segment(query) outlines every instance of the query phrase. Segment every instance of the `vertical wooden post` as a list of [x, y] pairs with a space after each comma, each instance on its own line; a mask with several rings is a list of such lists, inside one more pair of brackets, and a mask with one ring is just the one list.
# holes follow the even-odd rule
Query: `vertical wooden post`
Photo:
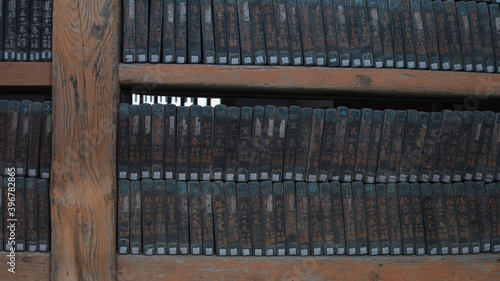
[[54, 2], [52, 83], [53, 87], [53, 153], [51, 177], [51, 211], [52, 227], [51, 272], [52, 280], [115, 280], [115, 241], [116, 181], [115, 171], [116, 131], [115, 127], [119, 89], [118, 81], [119, 35], [119, 0], [58, 0]]

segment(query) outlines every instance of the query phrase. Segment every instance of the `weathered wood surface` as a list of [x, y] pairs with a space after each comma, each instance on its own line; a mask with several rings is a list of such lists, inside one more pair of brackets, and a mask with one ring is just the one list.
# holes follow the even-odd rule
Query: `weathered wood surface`
[[119, 0], [59, 0], [54, 2], [54, 32], [52, 74], [53, 96], [53, 152], [51, 176], [51, 205], [52, 237], [51, 280], [115, 280], [116, 186], [115, 164], [116, 138], [116, 118], [119, 93], [118, 76], [119, 32]]
[[480, 254], [478, 255], [448, 256], [379, 256], [375, 257], [363, 256], [348, 257], [344, 256], [298, 257], [223, 257], [191, 256], [149, 256], [117, 255], [117, 280], [123, 281], [142, 280], [200, 280], [309, 280], [444, 280], [500, 280], [500, 256], [492, 254]]
[[51, 70], [52, 64], [51, 62], [0, 62], [0, 86], [51, 86], [52, 82], [52, 74]]
[[232, 90], [275, 90], [292, 91], [304, 93], [321, 92], [325, 94], [342, 93], [346, 95], [354, 93], [370, 96], [384, 96], [397, 95], [425, 97], [442, 96], [470, 96], [475, 95], [481, 98], [490, 97], [500, 97], [500, 74], [494, 74], [422, 70], [347, 68], [258, 66], [235, 66], [180, 64], [120, 64], [119, 71], [120, 85], [128, 87], [144, 84], [146, 89], [160, 89], [164, 88], [173, 89]]
[[8, 281], [17, 280], [22, 281], [42, 281], [50, 279], [50, 253], [43, 253], [37, 252], [33, 253], [23, 252], [16, 252], [15, 272], [14, 274], [7, 271], [10, 267], [7, 263], [7, 256], [8, 252], [4, 252], [2, 251], [0, 259], [0, 281]]

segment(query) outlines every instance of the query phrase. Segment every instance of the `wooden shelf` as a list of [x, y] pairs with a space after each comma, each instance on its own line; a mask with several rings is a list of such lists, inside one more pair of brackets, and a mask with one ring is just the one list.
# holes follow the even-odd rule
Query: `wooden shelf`
[[0, 62], [0, 86], [52, 86], [52, 62]]
[[351, 279], [359, 280], [464, 279], [500, 280], [499, 255], [436, 256], [414, 257], [395, 256], [373, 257], [244, 257], [228, 258], [197, 256], [116, 256], [116, 143], [117, 105], [121, 86], [130, 88], [143, 87], [148, 91], [165, 89], [182, 91], [195, 90], [225, 91], [235, 93], [246, 92], [244, 96], [276, 97], [265, 93], [280, 91], [282, 97], [296, 96], [306, 99], [316, 95], [326, 98], [341, 96], [353, 98], [402, 96], [416, 98], [486, 96], [500, 98], [500, 75], [494, 74], [385, 69], [345, 69], [292, 67], [140, 64], [131, 65], [119, 64], [120, 50], [120, 0], [62, 0], [53, 2], [53, 63], [0, 63], [0, 86], [50, 86], [52, 90], [53, 112], [53, 129], [51, 191], [51, 229], [52, 253], [17, 253], [16, 275], [9, 275], [5, 261], [0, 263], [0, 280], [166, 280], [192, 280], [200, 278], [212, 280], [246, 279], [259, 280], [289, 279], [298, 280]]
[[500, 255], [490, 254], [479, 254], [477, 255], [443, 256], [361, 256], [277, 257], [227, 257], [205, 256], [155, 256], [117, 255], [116, 261], [117, 273], [117, 280], [163, 280], [167, 277], [173, 280], [316, 280], [332, 280], [336, 279], [359, 280], [438, 280], [442, 279], [451, 280], [500, 280]]
[[35, 281], [44, 280], [50, 280], [50, 253], [36, 252], [16, 252], [16, 261], [15, 274], [6, 271], [11, 267], [7, 264], [8, 258], [7, 256], [8, 252], [2, 252], [1, 256], [0, 269], [0, 281], [7, 280], [31, 280]]
[[359, 96], [387, 96], [402, 95], [410, 97], [469, 96], [473, 95], [495, 97], [500, 97], [500, 74], [475, 73], [425, 70], [391, 69], [335, 68], [317, 67], [237, 66], [182, 64], [123, 64], [119, 64], [119, 79], [122, 87], [132, 87], [143, 84], [147, 90], [169, 89], [174, 90], [182, 89], [187, 90], [230, 90], [234, 91], [249, 90], [264, 90], [285, 91], [288, 95], [294, 92], [302, 94], [311, 93], [329, 95], [333, 93], [352, 97], [353, 92]]

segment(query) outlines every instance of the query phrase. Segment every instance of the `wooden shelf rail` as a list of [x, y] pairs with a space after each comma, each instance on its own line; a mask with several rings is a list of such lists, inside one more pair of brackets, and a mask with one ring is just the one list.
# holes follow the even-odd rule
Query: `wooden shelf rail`
[[0, 62], [0, 86], [52, 86], [52, 62]]
[[358, 256], [278, 257], [240, 257], [174, 256], [151, 256], [117, 255], [116, 261], [117, 273], [117, 280], [131, 281], [136, 280], [163, 280], [167, 277], [172, 280], [328, 280], [493, 280], [500, 280], [500, 256], [492, 254], [477, 254], [479, 255], [443, 256]]
[[7, 263], [8, 259], [7, 256], [8, 252], [3, 252], [3, 250], [1, 254], [0, 271], [0, 281], [4, 281], [19, 280], [25, 281], [29, 280], [31, 281], [50, 280], [50, 253], [34, 252], [16, 252], [15, 273], [12, 273], [7, 271], [10, 267]]
[[352, 96], [354, 92], [361, 96], [372, 96], [376, 97], [400, 95], [407, 97], [425, 97], [448, 96], [454, 97], [475, 95], [482, 96], [500, 97], [500, 74], [420, 70], [396, 69], [338, 68], [314, 67], [247, 66], [234, 66], [191, 64], [123, 64], [119, 64], [119, 80], [121, 86], [128, 87], [144, 85], [147, 90], [166, 89], [215, 90], [263, 90], [286, 91], [287, 95], [292, 92], [305, 93], [320, 93], [328, 95], [333, 93]]

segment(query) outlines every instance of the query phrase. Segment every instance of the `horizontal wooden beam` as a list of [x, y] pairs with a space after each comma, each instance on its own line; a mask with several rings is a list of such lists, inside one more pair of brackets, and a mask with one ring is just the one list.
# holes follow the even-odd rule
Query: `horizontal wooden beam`
[[398, 69], [335, 68], [317, 67], [246, 66], [237, 66], [182, 64], [119, 64], [119, 79], [121, 85], [127, 87], [142, 86], [148, 91], [164, 89], [177, 90], [181, 89], [190, 90], [227, 90], [231, 91], [254, 90], [263, 90], [284, 91], [288, 94], [295, 92], [300, 94], [311, 93], [327, 95], [351, 95], [356, 92], [358, 96], [392, 96], [397, 95], [418, 97], [457, 96], [500, 97], [500, 74]]
[[117, 271], [117, 280], [163, 280], [167, 277], [172, 280], [319, 280], [424, 280], [500, 280], [500, 256], [492, 254], [479, 254], [477, 255], [449, 256], [357, 256], [283, 257], [243, 257], [189, 256], [150, 256], [118, 255], [116, 263]]
[[52, 62], [0, 62], [0, 86], [52, 86]]
[[30, 280], [36, 281], [43, 280], [50, 280], [50, 253], [34, 252], [15, 252], [15, 273], [7, 272], [10, 266], [7, 262], [10, 258], [6, 257], [10, 252], [2, 252], [0, 258], [0, 281], [9, 280], [21, 280], [25, 281]]

